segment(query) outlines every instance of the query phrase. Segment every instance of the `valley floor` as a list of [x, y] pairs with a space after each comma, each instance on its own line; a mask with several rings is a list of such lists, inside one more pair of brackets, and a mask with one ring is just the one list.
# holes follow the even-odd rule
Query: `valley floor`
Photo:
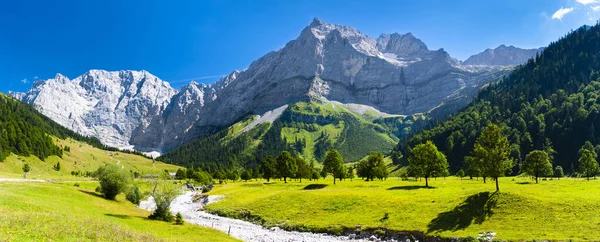
[[81, 187], [76, 187], [71, 183], [58, 184], [54, 183], [1, 181], [0, 186], [0, 237], [4, 241], [235, 241], [237, 240], [219, 231], [194, 225], [175, 225], [171, 223], [156, 221], [147, 219], [149, 212], [138, 208], [124, 199], [123, 195], [118, 196], [117, 201], [105, 200], [95, 193], [93, 188], [97, 186], [97, 182], [78, 182]]
[[500, 192], [496, 193], [494, 183], [489, 181], [486, 185], [480, 180], [472, 180], [451, 177], [430, 180], [431, 188], [424, 188], [424, 181], [402, 181], [396, 178], [380, 181], [367, 182], [357, 179], [338, 182], [335, 186], [331, 179], [315, 181], [289, 182], [274, 181], [268, 183], [263, 180], [248, 182], [236, 182], [218, 186], [209, 194], [226, 196], [222, 201], [206, 206], [209, 212], [238, 218], [245, 217], [268, 226], [277, 226], [294, 230], [340, 232], [344, 229], [369, 229], [383, 228], [395, 231], [407, 231], [424, 232], [430, 236], [455, 237], [474, 237], [483, 232], [493, 231], [497, 234], [496, 238], [503, 240], [532, 240], [537, 239], [560, 240], [594, 240], [600, 238], [600, 232], [597, 228], [600, 223], [600, 211], [596, 208], [600, 201], [600, 181], [569, 178], [541, 181], [537, 184], [529, 178], [519, 177], [500, 178]]

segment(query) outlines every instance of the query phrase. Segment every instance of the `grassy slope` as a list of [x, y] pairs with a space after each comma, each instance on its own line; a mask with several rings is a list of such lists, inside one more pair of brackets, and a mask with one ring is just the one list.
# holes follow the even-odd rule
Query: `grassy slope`
[[[302, 190], [306, 185], [318, 182], [287, 183], [240, 182], [217, 186], [211, 193], [227, 195], [224, 201], [207, 206], [210, 210], [225, 214], [234, 215], [241, 211], [246, 211], [264, 218], [269, 225], [283, 223], [292, 226], [303, 226], [318, 230], [327, 228], [344, 227], [353, 228], [358, 225], [365, 227], [385, 227], [389, 229], [405, 231], [426, 231], [431, 235], [439, 235], [451, 237], [475, 236], [483, 231], [494, 231], [498, 233], [497, 238], [507, 240], [527, 240], [538, 239], [561, 240], [569, 239], [586, 240], [600, 237], [600, 231], [596, 229], [600, 221], [600, 213], [597, 209], [600, 199], [600, 181], [585, 181], [581, 179], [565, 179], [549, 181], [543, 181], [539, 184], [528, 184], [529, 178], [501, 178], [500, 185], [502, 192], [493, 195], [494, 187], [493, 183], [484, 184], [480, 181], [452, 178], [432, 180], [430, 184], [436, 189], [423, 189], [424, 182], [404, 181], [392, 178], [386, 181], [365, 182], [358, 180], [341, 182], [334, 186], [330, 178], [317, 183], [328, 185], [320, 190]], [[387, 212], [390, 219], [381, 220]], [[486, 209], [487, 204], [491, 204], [491, 209]]]
[[[0, 237], [9, 241], [235, 241], [235, 239], [215, 230], [192, 225], [179, 226], [164, 222], [154, 221], [146, 219], [149, 213], [136, 207], [120, 196], [117, 201], [108, 201], [93, 194], [93, 189], [60, 184], [40, 183], [0, 183], [0, 233]], [[98, 184], [92, 184], [86, 187], [94, 187]]]
[[[337, 148], [342, 154], [347, 161], [354, 161], [358, 160], [372, 151], [388, 152], [397, 143], [397, 139], [393, 134], [383, 131], [387, 128], [369, 121], [370, 117], [368, 113], [364, 115], [360, 115], [340, 105], [334, 105], [329, 102], [300, 102], [295, 104], [290, 107], [291, 112], [296, 116], [312, 117], [318, 120], [319, 118], [328, 119], [335, 119], [339, 121], [338, 123], [322, 123], [316, 122], [300, 125], [293, 123], [287, 125], [282, 130], [282, 135], [290, 144], [298, 140], [306, 140], [306, 146], [302, 153], [306, 160], [310, 160], [314, 158], [315, 145], [320, 137], [322, 133], [326, 134], [328, 141], [333, 144], [333, 148]], [[302, 125], [310, 125], [310, 129], [306, 127]]]
[[[71, 171], [93, 171], [103, 164], [118, 164], [124, 166], [126, 169], [143, 173], [167, 170], [174, 171], [181, 167], [160, 162], [156, 162], [141, 156], [130, 154], [101, 150], [84, 143], [70, 139], [64, 140], [53, 138], [58, 147], [70, 146], [71, 152], [64, 152], [62, 158], [56, 156], [52, 156], [43, 161], [34, 156], [24, 157], [12, 154], [4, 161], [0, 163], [0, 177], [23, 177], [22, 167], [24, 162], [29, 163], [32, 167], [29, 178], [75, 179], [77, 177], [71, 176]], [[61, 171], [55, 171], [53, 167], [57, 162], [61, 162]]]

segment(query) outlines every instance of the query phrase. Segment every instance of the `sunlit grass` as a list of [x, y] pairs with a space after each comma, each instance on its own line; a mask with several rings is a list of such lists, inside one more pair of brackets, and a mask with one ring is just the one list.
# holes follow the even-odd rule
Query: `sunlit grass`
[[194, 225], [174, 225], [170, 223], [148, 220], [149, 212], [140, 209], [125, 200], [121, 194], [116, 201], [108, 201], [94, 194], [92, 187], [98, 185], [92, 182], [80, 183], [80, 187], [64, 184], [38, 183], [0, 183], [0, 238], [10, 241], [171, 241], [236, 241], [222, 232]]
[[[126, 169], [143, 173], [152, 173], [161, 172], [165, 170], [174, 171], [181, 167], [160, 162], [154, 162], [150, 159], [137, 155], [101, 150], [84, 143], [70, 139], [64, 140], [52, 138], [59, 147], [70, 146], [70, 152], [65, 151], [62, 157], [54, 156], [48, 157], [43, 161], [34, 156], [25, 157], [12, 154], [4, 161], [0, 163], [0, 177], [23, 177], [23, 173], [22, 168], [24, 163], [28, 163], [33, 167], [28, 178], [48, 178], [65, 180], [84, 179], [84, 178], [72, 176], [70, 171], [78, 171], [82, 172], [95, 170], [102, 165], [107, 164], [117, 164], [122, 166]], [[61, 170], [57, 171], [53, 169], [57, 162], [61, 162]]]
[[[424, 182], [404, 181], [394, 178], [383, 181], [366, 182], [359, 180], [339, 182], [336, 186], [330, 179], [315, 182], [303, 181], [303, 183], [293, 182], [287, 184], [277, 181], [272, 183], [258, 182], [237, 182], [218, 186], [210, 193], [227, 195], [223, 201], [208, 206], [211, 211], [234, 216], [243, 213], [261, 217], [267, 225], [275, 225], [318, 230], [341, 228], [370, 227], [382, 227], [399, 231], [422, 231], [432, 235], [451, 237], [477, 236], [480, 232], [491, 231], [497, 232], [497, 238], [507, 240], [528, 240], [537, 239], [564, 240], [568, 239], [585, 240], [600, 238], [600, 210], [596, 209], [600, 201], [600, 181], [586, 181], [582, 179], [568, 179], [541, 181], [540, 184], [530, 184], [529, 178], [501, 178], [500, 183], [501, 192], [495, 193], [495, 188], [492, 182], [485, 184], [480, 180], [462, 180], [454, 177], [433, 179], [429, 184], [436, 188], [427, 189], [423, 187]], [[304, 189], [310, 184], [324, 184], [324, 186], [313, 186], [314, 189]]]

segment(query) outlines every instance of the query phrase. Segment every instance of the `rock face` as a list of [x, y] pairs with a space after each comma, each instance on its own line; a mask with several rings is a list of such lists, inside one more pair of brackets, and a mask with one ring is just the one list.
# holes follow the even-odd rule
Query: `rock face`
[[172, 96], [176, 94], [175, 90], [170, 87], [168, 83], [145, 71], [127, 71], [109, 72], [101, 70], [92, 70], [72, 80], [62, 75], [58, 74], [52, 79], [36, 82], [30, 91], [25, 94], [18, 94], [12, 95], [32, 105], [43, 114], [51, 118], [60, 124], [81, 134], [99, 138], [104, 144], [124, 148], [129, 147], [132, 136], [136, 130], [144, 130], [154, 118], [160, 115], [167, 106]]
[[[499, 67], [507, 62], [491, 61], [490, 67], [474, 67], [463, 65], [442, 49], [430, 51], [423, 42], [411, 34], [383, 34], [376, 40], [350, 27], [325, 23], [316, 19], [303, 30], [298, 38], [287, 43], [284, 48], [269, 53], [253, 62], [246, 70], [233, 72], [212, 85], [199, 84], [194, 82], [184, 86], [177, 92], [166, 83], [147, 72], [125, 71], [117, 72], [91, 71], [71, 81], [61, 75], [49, 80], [36, 83], [27, 94], [12, 94], [33, 105], [45, 114], [65, 126], [86, 135], [92, 135], [109, 145], [120, 147], [131, 146], [140, 151], [167, 151], [198, 137], [214, 133], [217, 129], [228, 126], [249, 115], [260, 114], [291, 103], [311, 98], [366, 105], [389, 114], [409, 114], [430, 112], [443, 115], [467, 103], [481, 85], [490, 81], [491, 77], [506, 70]], [[534, 56], [536, 52], [531, 52], [528, 57], [510, 57], [514, 62]], [[508, 56], [517, 52], [506, 52]]]
[[478, 54], [472, 56], [463, 62], [464, 65], [492, 65], [503, 66], [516, 65], [524, 63], [530, 58], [534, 57], [537, 53], [541, 53], [544, 48], [532, 49], [523, 49], [512, 46], [501, 45], [494, 49], [488, 49]]

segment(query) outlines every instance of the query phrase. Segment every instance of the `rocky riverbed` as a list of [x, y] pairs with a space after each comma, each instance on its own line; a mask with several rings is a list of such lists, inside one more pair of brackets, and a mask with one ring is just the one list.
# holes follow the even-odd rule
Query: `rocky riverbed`
[[[204, 205], [219, 201], [223, 197], [219, 196], [209, 196], [194, 203], [194, 196], [198, 193], [189, 191], [179, 196], [171, 203], [171, 210], [173, 214], [182, 213], [184, 220], [190, 223], [219, 230], [229, 234], [234, 237], [244, 241], [259, 242], [271, 242], [275, 241], [296, 242], [328, 241], [332, 242], [336, 241], [365, 241], [350, 238], [345, 236], [335, 236], [315, 233], [286, 231], [278, 228], [265, 228], [259, 225], [245, 221], [223, 217], [207, 213], [201, 210]], [[150, 211], [154, 210], [156, 206], [152, 197], [140, 203], [140, 208]]]

